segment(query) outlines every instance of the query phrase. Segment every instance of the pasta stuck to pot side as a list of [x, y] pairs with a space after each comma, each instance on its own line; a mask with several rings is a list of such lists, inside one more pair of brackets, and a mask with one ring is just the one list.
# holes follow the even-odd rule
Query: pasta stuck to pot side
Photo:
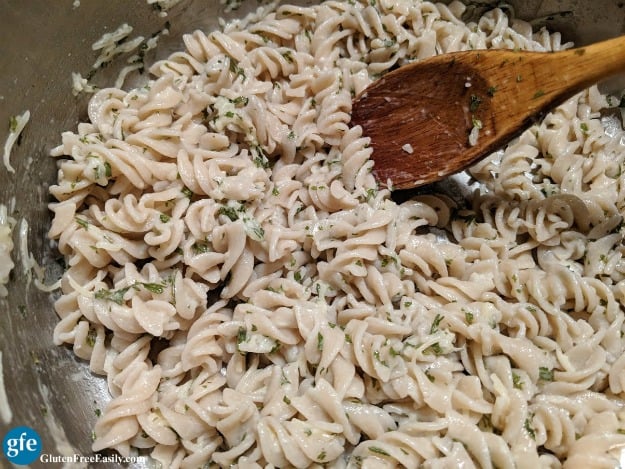
[[94, 372], [106, 376], [112, 397], [95, 426], [94, 452], [110, 447], [126, 455], [138, 448], [167, 467], [386, 467], [613, 467], [625, 442], [625, 381], [623, 219], [625, 207], [625, 134], [621, 128], [605, 133], [600, 112], [619, 104], [593, 87], [562, 105], [508, 146], [469, 170], [480, 186], [463, 207], [442, 194], [427, 194], [397, 204], [374, 180], [367, 137], [349, 125], [352, 97], [391, 68], [436, 54], [472, 48], [515, 48], [548, 52], [564, 48], [559, 34], [533, 28], [496, 8], [469, 25], [460, 20], [465, 7], [456, 1], [448, 6], [416, 0], [327, 1], [312, 7], [283, 5], [209, 33], [197, 31], [184, 37], [185, 49], [151, 66], [152, 79], [143, 89], [100, 89], [89, 104], [89, 121], [64, 134], [53, 155], [59, 158], [58, 184], [52, 186], [54, 220], [49, 233], [68, 262], [56, 308], [60, 321], [53, 336], [57, 344], [69, 344]]

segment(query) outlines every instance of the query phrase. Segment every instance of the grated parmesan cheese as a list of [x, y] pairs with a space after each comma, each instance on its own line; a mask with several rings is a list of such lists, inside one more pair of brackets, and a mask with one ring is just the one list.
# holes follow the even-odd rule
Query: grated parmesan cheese
[[160, 11], [160, 16], [167, 16], [167, 11], [171, 9], [183, 0], [147, 0], [147, 4], [151, 5], [155, 5]]
[[12, 418], [12, 411], [9, 405], [8, 399], [7, 395], [4, 381], [3, 368], [2, 356], [2, 352], [0, 349], [0, 417], [5, 425], [7, 425], [11, 422]]
[[[157, 34], [147, 39], [142, 36], [138, 36], [130, 40], [126, 40], [133, 30], [132, 26], [124, 23], [111, 33], [105, 33], [102, 37], [92, 44], [92, 50], [101, 50], [100, 54], [97, 58], [92, 67], [92, 72], [86, 76], [91, 77], [94, 71], [111, 61], [117, 56], [134, 51], [139, 49], [139, 52], [127, 58], [126, 62], [128, 65], [122, 68], [118, 75], [114, 86], [121, 89], [128, 75], [133, 71], [140, 70], [144, 68], [143, 58], [148, 51], [155, 49], [161, 36], [169, 34], [169, 28], [164, 28]], [[75, 97], [81, 93], [95, 93], [99, 88], [91, 83], [88, 78], [83, 77], [80, 73], [72, 72], [72, 92]]]
[[225, 5], [225, 13], [229, 13], [233, 11], [235, 11], [239, 9], [241, 5], [243, 0], [220, 0], [220, 4]]
[[127, 37], [133, 32], [133, 27], [125, 23], [110, 33], [106, 33], [91, 46], [94, 51], [101, 50], [100, 54], [93, 65], [92, 69], [98, 69], [104, 64], [110, 62], [115, 56], [137, 49], [144, 39], [144, 36], [138, 36], [132, 40], [126, 41]]
[[479, 133], [483, 126], [481, 121], [479, 119], [473, 118], [473, 126], [469, 135], [469, 145], [474, 146], [478, 143]]
[[19, 251], [21, 262], [21, 266], [27, 277], [27, 285], [29, 285], [32, 280], [33, 271], [36, 275], [38, 279], [43, 279], [43, 269], [38, 264], [33, 255], [28, 248], [28, 235], [29, 225], [26, 219], [22, 218], [19, 223], [18, 230]]
[[8, 216], [8, 211], [5, 205], [0, 204], [0, 298], [7, 296], [7, 291], [5, 286], [8, 282], [10, 273], [14, 266], [14, 264], [11, 258], [11, 252], [13, 248], [12, 231], [14, 224], [14, 220]]
[[22, 114], [11, 118], [9, 125], [9, 134], [4, 147], [3, 163], [7, 170], [12, 173], [15, 173], [15, 169], [10, 165], [10, 155], [13, 147], [30, 118], [30, 112], [27, 110]]
[[72, 92], [76, 97], [80, 92], [93, 93], [98, 89], [94, 85], [90, 84], [87, 79], [83, 77], [80, 73], [72, 72]]
[[402, 146], [402, 150], [407, 153], [410, 154], [411, 154], [414, 152], [413, 148], [411, 144], [407, 143]]

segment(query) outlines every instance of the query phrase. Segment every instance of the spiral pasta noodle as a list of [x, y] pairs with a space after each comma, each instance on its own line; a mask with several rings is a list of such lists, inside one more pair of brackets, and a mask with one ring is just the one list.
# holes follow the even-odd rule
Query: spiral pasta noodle
[[152, 65], [150, 82], [138, 89], [105, 88], [93, 94], [88, 122], [65, 134], [53, 155], [59, 158], [57, 184], [50, 187], [54, 219], [49, 233], [68, 264], [55, 307], [60, 319], [54, 334], [55, 343], [68, 344], [97, 373], [107, 377], [112, 398], [96, 424], [93, 451], [112, 448], [125, 455], [139, 451], [172, 468], [369, 467], [614, 467], [625, 440], [625, 341], [625, 267], [623, 242], [625, 206], [625, 132], [621, 126], [607, 135], [601, 114], [619, 101], [592, 88], [567, 101], [506, 147], [468, 170], [480, 187], [463, 202], [441, 193], [420, 194], [400, 203], [375, 182], [367, 136], [350, 124], [351, 99], [390, 69], [440, 53], [475, 48], [514, 48], [546, 52], [566, 48], [557, 32], [537, 31], [502, 7], [489, 11], [472, 23], [462, 21], [466, 6], [459, 2], [329, 0], [314, 6], [280, 5], [208, 33], [196, 31], [183, 37], [185, 49]]

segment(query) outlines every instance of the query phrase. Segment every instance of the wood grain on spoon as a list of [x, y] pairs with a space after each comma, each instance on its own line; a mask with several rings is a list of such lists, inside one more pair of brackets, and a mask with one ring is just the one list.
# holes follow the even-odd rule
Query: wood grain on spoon
[[[444, 54], [393, 70], [369, 86], [353, 103], [352, 124], [362, 126], [364, 135], [370, 137], [373, 150], [374, 172], [379, 182], [395, 189], [406, 189], [434, 182], [463, 169], [501, 147], [529, 126], [540, 115], [551, 110], [570, 97], [604, 78], [625, 70], [625, 36], [580, 48], [552, 53], [503, 50], [478, 50]], [[471, 131], [477, 135], [477, 142], [470, 142]]]

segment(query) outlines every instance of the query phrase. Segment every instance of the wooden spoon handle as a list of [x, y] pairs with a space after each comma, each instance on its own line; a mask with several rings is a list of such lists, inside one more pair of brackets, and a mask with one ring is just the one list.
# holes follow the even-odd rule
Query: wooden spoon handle
[[[497, 121], [511, 126], [510, 131], [516, 130], [520, 121], [534, 117], [542, 112], [550, 110], [572, 96], [603, 79], [625, 70], [625, 36], [623, 36], [584, 47], [552, 53], [520, 53], [513, 51], [503, 51], [499, 56], [489, 55], [485, 60], [491, 61], [493, 81], [490, 85], [492, 90], [502, 89], [513, 90], [512, 94], [505, 93], [507, 101], [513, 95], [516, 102], [512, 103], [497, 99], [496, 92], [493, 101], [492, 112], [500, 115]], [[504, 74], [496, 68], [511, 67]], [[498, 133], [506, 133], [507, 129], [499, 127]]]
[[551, 60], [557, 64], [557, 68], [543, 69], [545, 83], [558, 88], [565, 87], [569, 84], [581, 90], [598, 82], [603, 78], [625, 70], [625, 35], [584, 47], [562, 51], [552, 55]]

